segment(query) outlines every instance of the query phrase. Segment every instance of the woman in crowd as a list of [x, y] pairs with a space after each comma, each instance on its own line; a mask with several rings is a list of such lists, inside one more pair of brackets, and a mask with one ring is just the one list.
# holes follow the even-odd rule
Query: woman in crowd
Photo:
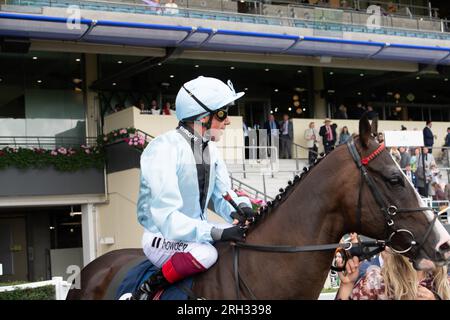
[[348, 130], [348, 127], [346, 126], [344, 126], [341, 131], [339, 139], [339, 144], [341, 144], [346, 143], [348, 139], [349, 139], [351, 135]]
[[171, 115], [171, 104], [168, 102], [167, 101], [163, 108], [162, 113], [164, 115]]
[[341, 284], [335, 299], [349, 300], [431, 300], [450, 300], [450, 280], [447, 274], [447, 267], [438, 267], [433, 271], [428, 272], [415, 270], [408, 258], [395, 253], [388, 248], [381, 254], [381, 267], [375, 265], [371, 265], [361, 279], [357, 281], [359, 273], [359, 260], [356, 256], [348, 260], [345, 273], [339, 272]]

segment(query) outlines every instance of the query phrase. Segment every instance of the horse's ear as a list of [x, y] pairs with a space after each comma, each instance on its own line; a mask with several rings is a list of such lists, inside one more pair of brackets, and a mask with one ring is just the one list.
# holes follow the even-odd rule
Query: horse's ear
[[367, 148], [368, 146], [369, 139], [371, 135], [371, 126], [368, 119], [367, 112], [365, 112], [362, 116], [359, 122], [359, 136], [361, 144], [363, 148]]

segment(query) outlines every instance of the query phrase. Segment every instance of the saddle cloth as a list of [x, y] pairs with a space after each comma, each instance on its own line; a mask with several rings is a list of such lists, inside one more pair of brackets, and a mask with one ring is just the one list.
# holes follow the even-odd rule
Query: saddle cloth
[[[121, 277], [123, 279], [117, 279], [119, 285], [114, 297], [115, 301], [125, 294], [134, 292], [137, 288], [155, 272], [160, 270], [155, 266], [146, 258], [140, 258], [132, 262], [132, 265], [124, 266], [128, 271]], [[193, 284], [193, 278], [189, 277], [171, 286], [160, 292], [155, 296], [154, 300], [186, 300], [189, 298], [187, 293], [180, 289], [184, 287], [191, 289]]]

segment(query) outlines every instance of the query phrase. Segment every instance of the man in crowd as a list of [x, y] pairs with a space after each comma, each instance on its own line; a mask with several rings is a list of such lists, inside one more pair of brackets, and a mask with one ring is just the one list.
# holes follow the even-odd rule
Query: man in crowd
[[[267, 142], [269, 147], [271, 147], [276, 146], [274, 147], [278, 147], [279, 130], [280, 128], [278, 123], [275, 119], [275, 118], [272, 114], [270, 115], [269, 116], [268, 121], [266, 121], [264, 125], [264, 129], [267, 130], [267, 137], [268, 141]], [[268, 156], [270, 156], [270, 148], [268, 150]]]
[[309, 165], [313, 164], [315, 160], [317, 157], [318, 148], [317, 146], [319, 133], [318, 132], [316, 128], [315, 130], [315, 123], [310, 121], [309, 128], [305, 130], [304, 135], [304, 137], [306, 141], [306, 146], [309, 150], [308, 157], [308, 161]]
[[291, 149], [292, 151], [293, 133], [293, 126], [292, 122], [289, 118], [289, 114], [284, 114], [283, 116], [283, 120], [280, 125], [281, 129], [280, 136], [280, 141], [281, 153], [280, 158], [286, 159], [290, 159], [292, 158], [292, 154]]
[[426, 126], [423, 130], [424, 144], [427, 148], [428, 147], [432, 148], [434, 144], [434, 136], [431, 130], [432, 125], [432, 121], [431, 120], [427, 120], [429, 121], [426, 121]]
[[320, 127], [319, 135], [322, 136], [325, 153], [327, 154], [333, 150], [336, 142], [336, 124], [332, 124], [332, 122], [329, 118], [325, 118], [324, 125]]

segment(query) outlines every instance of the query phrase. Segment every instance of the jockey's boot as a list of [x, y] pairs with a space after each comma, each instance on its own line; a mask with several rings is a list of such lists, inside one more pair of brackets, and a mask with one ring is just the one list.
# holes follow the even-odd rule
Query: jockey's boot
[[170, 284], [164, 276], [161, 269], [153, 274], [143, 283], [140, 286], [132, 295], [131, 300], [152, 300], [156, 293], [161, 289], [166, 288]]

